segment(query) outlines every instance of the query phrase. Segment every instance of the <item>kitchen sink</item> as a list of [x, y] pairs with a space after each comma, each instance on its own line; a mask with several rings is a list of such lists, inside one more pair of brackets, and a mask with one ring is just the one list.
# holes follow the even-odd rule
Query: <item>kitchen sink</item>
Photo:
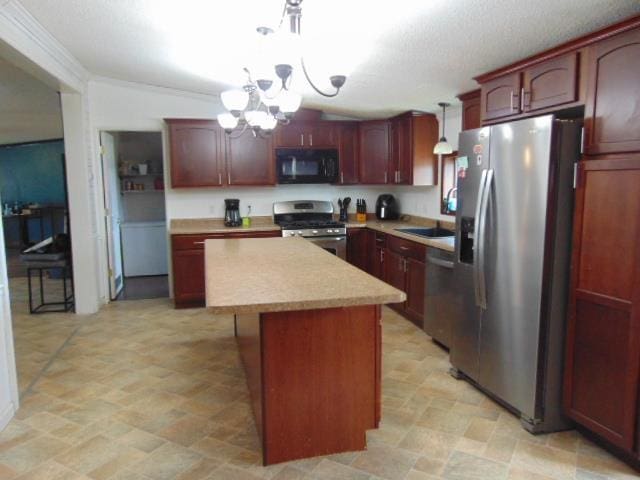
[[452, 237], [455, 235], [454, 231], [437, 227], [438, 228], [399, 228], [394, 230], [400, 232], [428, 238], [437, 238]]

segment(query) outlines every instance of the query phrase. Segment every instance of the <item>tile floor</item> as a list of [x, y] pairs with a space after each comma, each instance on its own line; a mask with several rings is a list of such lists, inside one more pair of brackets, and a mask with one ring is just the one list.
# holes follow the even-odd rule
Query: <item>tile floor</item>
[[[14, 318], [20, 375], [36, 381], [23, 396], [21, 410], [0, 436], [0, 480], [27, 479], [47, 480], [252, 479], [392, 479], [421, 480], [440, 478], [458, 480], [522, 479], [593, 480], [638, 478], [638, 474], [574, 432], [533, 437], [522, 430], [515, 418], [467, 384], [449, 377], [447, 354], [431, 342], [425, 334], [385, 307], [383, 325], [383, 417], [381, 429], [368, 432], [368, 450], [286, 463], [265, 468], [260, 465], [259, 445], [229, 315], [213, 317], [201, 309], [173, 311], [168, 300], [116, 301], [94, 316], [46, 315], [31, 317], [16, 311]], [[43, 375], [33, 374], [41, 356], [56, 353]]]

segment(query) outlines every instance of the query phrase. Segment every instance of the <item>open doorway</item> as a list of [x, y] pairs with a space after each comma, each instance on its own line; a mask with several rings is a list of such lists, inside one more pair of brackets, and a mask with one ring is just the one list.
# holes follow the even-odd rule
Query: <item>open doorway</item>
[[[0, 202], [2, 214], [2, 253], [7, 269], [9, 298], [17, 373], [19, 396], [27, 395], [51, 359], [76, 328], [77, 319], [73, 312], [73, 285], [70, 250], [68, 203], [61, 102], [58, 91], [0, 56], [0, 101], [3, 106], [3, 113], [0, 117]], [[48, 238], [58, 247], [64, 241], [67, 246], [53, 255], [51, 246], [45, 246], [31, 253], [31, 259], [24, 256], [24, 251]], [[29, 273], [32, 277], [29, 289]], [[58, 260], [49, 262], [54, 256]]]
[[162, 142], [161, 132], [102, 131], [100, 135], [105, 198], [105, 203], [110, 295], [111, 300], [131, 300], [169, 297], [168, 277], [166, 221], [164, 193]]

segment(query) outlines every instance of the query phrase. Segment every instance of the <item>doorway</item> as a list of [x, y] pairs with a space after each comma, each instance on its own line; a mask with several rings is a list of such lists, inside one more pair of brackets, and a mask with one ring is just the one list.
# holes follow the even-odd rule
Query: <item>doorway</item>
[[111, 300], [133, 300], [169, 297], [167, 235], [165, 206], [162, 143], [162, 132], [102, 131], [100, 137], [105, 198], [105, 217], [107, 237], [109, 287]]

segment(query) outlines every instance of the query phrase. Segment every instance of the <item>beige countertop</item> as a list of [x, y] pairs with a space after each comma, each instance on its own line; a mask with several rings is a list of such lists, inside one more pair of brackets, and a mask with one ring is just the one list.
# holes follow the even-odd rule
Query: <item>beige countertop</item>
[[206, 306], [212, 313], [231, 314], [302, 310], [377, 304], [398, 303], [406, 299], [405, 293], [360, 270], [314, 244], [301, 238], [291, 238], [229, 239], [205, 240], [205, 252]]
[[272, 217], [252, 217], [251, 227], [228, 227], [224, 225], [224, 220], [220, 218], [179, 219], [171, 219], [169, 230], [170, 234], [199, 234], [218, 233], [268, 231], [280, 230], [279, 226], [273, 223]]
[[[242, 232], [273, 231], [280, 230], [279, 226], [273, 223], [272, 217], [265, 216], [263, 217], [252, 217], [252, 223], [250, 227], [225, 227], [222, 218], [180, 219], [171, 219], [169, 230], [170, 234], [196, 234]], [[431, 239], [396, 231], [397, 228], [433, 227], [437, 224], [434, 220], [417, 217], [411, 217], [410, 221], [382, 221], [371, 219], [364, 223], [360, 223], [349, 220], [346, 224], [347, 228], [361, 228], [365, 227], [416, 242], [425, 245], [448, 251], [454, 251], [454, 238], [436, 239]], [[454, 229], [454, 224], [443, 225], [444, 228]]]

